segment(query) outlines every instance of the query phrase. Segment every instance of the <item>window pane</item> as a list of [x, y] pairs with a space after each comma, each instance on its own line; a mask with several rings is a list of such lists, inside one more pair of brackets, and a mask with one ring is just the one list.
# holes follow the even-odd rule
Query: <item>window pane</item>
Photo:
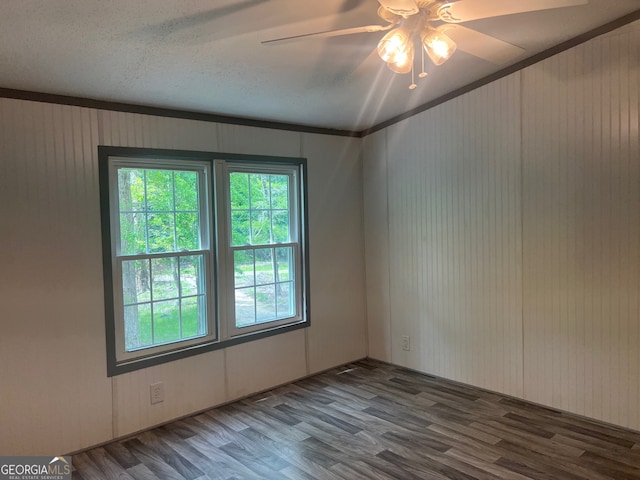
[[[126, 350], [134, 350], [138, 348], [182, 340], [207, 334], [204, 254], [184, 257], [176, 257], [156, 258], [123, 262], [123, 281], [125, 302], [130, 303], [152, 300], [153, 310], [153, 319], [151, 312], [151, 304], [135, 305], [125, 305]], [[149, 288], [149, 275], [151, 279], [151, 288]]]
[[121, 212], [141, 211], [145, 211], [145, 200], [144, 193], [145, 189], [144, 182], [144, 171], [140, 169], [127, 169], [123, 168], [118, 170], [119, 206]]
[[262, 245], [271, 243], [271, 215], [269, 210], [261, 210], [255, 211], [251, 210], [251, 245]]
[[236, 326], [241, 327], [254, 324], [255, 322], [255, 291], [253, 287], [238, 289], [235, 292], [235, 304]]
[[280, 282], [294, 279], [293, 270], [293, 247], [282, 247], [275, 249], [276, 255], [276, 265], [277, 277], [276, 281]]
[[[204, 319], [204, 312], [201, 308], [204, 298], [202, 297], [195, 297], [187, 298], [182, 300], [182, 338], [190, 338], [206, 334], [206, 331], [202, 331], [200, 319]], [[206, 322], [203, 322], [206, 326]]]
[[231, 216], [232, 245], [237, 246], [250, 245], [250, 232], [249, 211], [245, 210], [240, 210], [238, 211], [232, 211]]
[[126, 351], [134, 350], [143, 347], [148, 346], [152, 344], [151, 315], [151, 309], [150, 304], [142, 304], [124, 307], [124, 331], [125, 347]]
[[267, 249], [256, 249], [255, 252], [256, 285], [272, 283], [275, 281], [273, 259], [273, 249], [269, 248]]
[[254, 277], [254, 251], [249, 250], [234, 251], [234, 280], [235, 288], [250, 286], [254, 285], [255, 282]]
[[148, 214], [149, 248], [149, 253], [175, 252], [174, 229], [174, 216], [172, 213], [168, 214]]
[[252, 210], [257, 209], [270, 209], [270, 198], [269, 175], [265, 174], [249, 174], [250, 188], [250, 207]]
[[277, 309], [277, 314], [278, 318], [285, 318], [295, 316], [295, 301], [293, 283], [291, 282], [287, 282], [285, 283], [280, 283], [276, 285]]
[[178, 284], [178, 261], [174, 256], [169, 258], [157, 258], [151, 260], [152, 281], [153, 289], [153, 301], [157, 300], [175, 298], [179, 297]]
[[146, 253], [146, 219], [144, 213], [122, 213], [120, 216], [120, 243], [121, 255], [128, 255]]
[[261, 323], [274, 320], [276, 319], [276, 308], [275, 285], [270, 285], [268, 286], [264, 286], [256, 287], [256, 305], [257, 323]]
[[249, 185], [248, 174], [235, 172], [230, 174], [230, 184], [231, 206], [232, 210], [239, 209], [249, 209]]
[[291, 241], [290, 236], [289, 185], [290, 179], [288, 175], [250, 174], [231, 172], [229, 176], [231, 195], [231, 218], [232, 246], [253, 245], [265, 245], [273, 243], [282, 243]]
[[273, 243], [281, 243], [290, 242], [289, 211], [277, 210], [272, 212], [273, 218]]
[[176, 213], [176, 229], [178, 246], [178, 251], [183, 251], [196, 250], [200, 249], [200, 238], [199, 233], [200, 229], [198, 213]]
[[204, 255], [199, 255], [197, 256], [188, 256], [179, 258], [180, 266], [180, 281], [181, 295], [184, 296], [197, 295], [205, 292], [205, 288], [204, 284], [205, 280], [204, 261]]
[[195, 172], [175, 172], [175, 209], [178, 211], [186, 211], [195, 212], [199, 211], [199, 195], [198, 174]]
[[149, 260], [135, 260], [133, 261], [122, 261], [122, 268], [123, 298], [125, 306], [142, 302], [147, 302], [151, 300], [150, 296], [149, 271]]
[[271, 183], [271, 209], [289, 209], [289, 177], [285, 175], [270, 175]]
[[176, 300], [169, 300], [171, 301], [153, 302], [153, 323], [154, 343], [162, 343], [180, 340], [180, 315], [179, 302]]
[[173, 182], [173, 172], [165, 170], [145, 170], [146, 174], [146, 183], [147, 207], [149, 211], [160, 212], [174, 211]]

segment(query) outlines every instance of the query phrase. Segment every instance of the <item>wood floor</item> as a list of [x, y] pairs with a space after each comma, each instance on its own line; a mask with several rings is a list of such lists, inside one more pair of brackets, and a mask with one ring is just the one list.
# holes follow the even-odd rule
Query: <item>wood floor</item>
[[607, 426], [476, 389], [462, 386], [377, 362], [367, 360], [198, 415], [73, 457], [74, 479], [280, 479], [306, 480], [397, 479], [640, 479], [640, 434]]

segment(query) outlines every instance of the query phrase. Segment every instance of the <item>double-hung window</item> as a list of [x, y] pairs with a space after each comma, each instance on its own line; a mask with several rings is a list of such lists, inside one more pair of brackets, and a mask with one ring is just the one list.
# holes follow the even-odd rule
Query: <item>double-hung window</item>
[[228, 269], [229, 273], [228, 304], [231, 308], [230, 316], [234, 319], [230, 334], [241, 334], [261, 329], [265, 323], [276, 325], [302, 320], [302, 288], [300, 259], [301, 243], [298, 204], [298, 169], [294, 166], [272, 166], [261, 169], [259, 165], [242, 163], [225, 164], [224, 172], [226, 201], [225, 215], [228, 229], [225, 236], [227, 261], [233, 267]]
[[99, 147], [108, 371], [113, 375], [308, 325], [308, 282], [304, 188], [304, 159], [260, 157], [211, 153], [108, 147]]

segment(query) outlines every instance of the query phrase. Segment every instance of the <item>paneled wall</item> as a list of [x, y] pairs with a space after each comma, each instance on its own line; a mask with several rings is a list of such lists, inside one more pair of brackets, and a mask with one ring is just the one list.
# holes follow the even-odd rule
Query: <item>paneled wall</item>
[[386, 131], [380, 131], [363, 138], [363, 190], [365, 210], [365, 238], [366, 280], [368, 351], [369, 357], [391, 361], [392, 355], [391, 322], [389, 278], [389, 258], [391, 253], [389, 247], [387, 172], [387, 156]]
[[[520, 229], [520, 163], [516, 161], [520, 151], [519, 104], [519, 75], [514, 75], [388, 128], [365, 142], [365, 169], [374, 172], [366, 176], [366, 232], [368, 288], [375, 290], [380, 280], [389, 282], [388, 307], [379, 306], [385, 297], [376, 292], [369, 296], [371, 355], [402, 365], [460, 381], [516, 395], [522, 394], [521, 252]], [[385, 159], [388, 202], [370, 201], [380, 186]], [[376, 258], [383, 258], [389, 280], [383, 279]], [[410, 351], [402, 350], [402, 336], [410, 336]], [[388, 310], [391, 314], [389, 327], [383, 326]], [[388, 237], [388, 254], [383, 238], [386, 233]], [[378, 336], [382, 333], [388, 335], [383, 343]], [[370, 231], [376, 243], [369, 243]]]
[[50, 454], [100, 442], [110, 438], [112, 427], [112, 385], [106, 374], [101, 254], [100, 216], [98, 200], [97, 153], [98, 132], [96, 111], [63, 106], [0, 99], [0, 433], [0, 454]]
[[[639, 142], [640, 28], [636, 23], [579, 46], [369, 136], [363, 141], [369, 347], [371, 356], [444, 377], [487, 388], [631, 428], [640, 429], [640, 151]], [[402, 336], [410, 335], [410, 351], [402, 350]]]
[[639, 317], [640, 257], [640, 152], [639, 144], [640, 29], [636, 26], [596, 40], [550, 59], [523, 72], [523, 211], [524, 307], [525, 394], [528, 399], [640, 430], [640, 322]]
[[[345, 138], [80, 108], [0, 98], [0, 406], [0, 454], [57, 454], [70, 452], [118, 437], [366, 356], [363, 235], [360, 140]], [[307, 157], [309, 169], [311, 327], [273, 337], [110, 378], [106, 374], [97, 153], [98, 144], [109, 145], [232, 152]], [[165, 402], [151, 406], [149, 399], [149, 384], [160, 381], [165, 383]]]

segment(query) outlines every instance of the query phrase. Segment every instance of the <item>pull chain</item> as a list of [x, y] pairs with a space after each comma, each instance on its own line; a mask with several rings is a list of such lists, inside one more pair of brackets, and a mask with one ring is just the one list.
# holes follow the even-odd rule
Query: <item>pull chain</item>
[[416, 88], [417, 86], [416, 82], [415, 84], [414, 70], [414, 66], [412, 64], [411, 75], [412, 79], [412, 83], [410, 84], [409, 89], [412, 90]]
[[419, 78], [424, 78], [428, 75], [426, 71], [425, 70], [425, 53], [424, 48], [421, 48], [421, 54], [422, 66], [422, 70], [420, 74], [419, 73]]

